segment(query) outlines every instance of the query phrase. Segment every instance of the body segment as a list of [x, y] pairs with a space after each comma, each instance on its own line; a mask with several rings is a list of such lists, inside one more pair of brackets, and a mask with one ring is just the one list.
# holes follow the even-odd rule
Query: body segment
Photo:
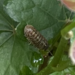
[[24, 31], [24, 33], [28, 40], [38, 48], [43, 50], [47, 50], [47, 49], [49, 46], [47, 41], [35, 28], [31, 25], [26, 25]]

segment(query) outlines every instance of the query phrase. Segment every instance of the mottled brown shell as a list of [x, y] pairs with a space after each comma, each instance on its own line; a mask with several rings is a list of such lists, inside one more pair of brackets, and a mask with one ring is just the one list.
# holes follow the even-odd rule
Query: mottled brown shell
[[26, 25], [24, 31], [24, 33], [28, 40], [38, 48], [43, 50], [47, 50], [47, 49], [49, 46], [47, 41], [35, 28], [31, 25]]

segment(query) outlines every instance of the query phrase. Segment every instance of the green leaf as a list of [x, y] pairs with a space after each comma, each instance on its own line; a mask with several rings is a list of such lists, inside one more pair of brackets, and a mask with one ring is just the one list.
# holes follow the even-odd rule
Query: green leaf
[[[65, 24], [65, 20], [67, 19], [66, 13], [64, 8], [59, 1], [55, 0], [37, 0], [39, 1], [32, 0], [34, 1], [30, 0], [18, 0], [18, 3], [17, 0], [6, 0], [4, 6], [5, 4], [5, 8], [8, 13], [12, 19], [18, 22], [23, 22], [23, 21], [27, 23], [25, 24], [30, 24], [32, 25], [38, 30], [43, 34], [41, 35], [44, 35], [47, 40], [48, 38], [48, 40], [56, 36], [57, 34], [64, 25]], [[68, 13], [68, 10], [67, 11]]]
[[24, 67], [23, 67], [19, 75], [33, 75], [33, 74], [30, 69], [26, 66]]
[[[24, 35], [24, 26], [25, 28], [26, 24], [30, 24], [34, 26], [37, 30], [41, 32], [42, 36], [43, 34], [47, 40], [51, 40], [50, 39], [55, 37], [59, 32], [60, 34], [60, 31], [66, 22], [65, 23], [66, 18], [66, 14], [65, 9], [62, 5], [60, 7], [60, 2], [59, 2], [55, 0], [32, 0], [34, 1], [30, 0], [5, 0], [5, 3], [4, 0], [3, 1], [1, 0], [2, 2], [0, 4], [0, 75], [19, 75], [19, 74], [22, 70], [23, 67], [26, 66], [34, 73], [36, 73], [38, 69], [39, 65], [43, 63], [43, 59], [41, 54], [39, 52], [37, 48], [31, 45], [29, 45], [29, 43], [26, 39]], [[13, 22], [16, 21], [20, 23]], [[3, 3], [4, 2], [4, 5], [2, 5]], [[8, 12], [8, 16], [7, 14]]]
[[[11, 19], [5, 12], [2, 8], [1, 6], [0, 15], [0, 75], [18, 75], [21, 70], [22, 67], [27, 66], [30, 68], [31, 68], [32, 72], [35, 72], [33, 73], [37, 72], [37, 67], [38, 67], [40, 63], [41, 65], [43, 61], [42, 58], [41, 54], [38, 52], [38, 49], [33, 47], [34, 46], [29, 45], [29, 43], [22, 39], [18, 36], [19, 32], [17, 34], [17, 31], [18, 27], [15, 27], [19, 25]], [[35, 60], [39, 62], [34, 62]], [[37, 57], [39, 58], [36, 58]]]

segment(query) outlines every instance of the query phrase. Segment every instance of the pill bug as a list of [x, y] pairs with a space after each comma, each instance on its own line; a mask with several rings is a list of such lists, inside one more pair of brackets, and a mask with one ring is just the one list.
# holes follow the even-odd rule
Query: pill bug
[[47, 50], [49, 46], [47, 40], [42, 36], [44, 35], [42, 35], [31, 25], [26, 25], [24, 29], [24, 34], [30, 42], [38, 48], [42, 50]]

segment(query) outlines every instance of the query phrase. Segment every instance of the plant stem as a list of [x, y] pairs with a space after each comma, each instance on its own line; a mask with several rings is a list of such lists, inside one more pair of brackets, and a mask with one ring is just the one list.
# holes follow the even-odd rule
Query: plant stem
[[62, 37], [60, 41], [59, 45], [57, 49], [53, 59], [51, 63], [50, 62], [51, 66], [56, 66], [59, 62], [61, 58], [66, 47], [68, 41], [66, 40]]
[[62, 61], [57, 67], [53, 67], [54, 70], [57, 71], [61, 71], [67, 68], [72, 66], [71, 62], [69, 61], [71, 60], [66, 60], [68, 61]]
[[48, 75], [52, 73], [53, 72], [55, 71], [51, 68], [54, 67], [56, 67], [60, 60], [62, 56], [64, 51], [67, 44], [67, 40], [66, 40], [62, 37], [60, 41], [59, 45], [57, 49], [53, 59], [49, 65], [41, 71], [35, 75]]
[[64, 36], [66, 35], [64, 34], [68, 34], [66, 33], [75, 27], [75, 22], [73, 22], [67, 26], [63, 29], [61, 31], [61, 35]]

